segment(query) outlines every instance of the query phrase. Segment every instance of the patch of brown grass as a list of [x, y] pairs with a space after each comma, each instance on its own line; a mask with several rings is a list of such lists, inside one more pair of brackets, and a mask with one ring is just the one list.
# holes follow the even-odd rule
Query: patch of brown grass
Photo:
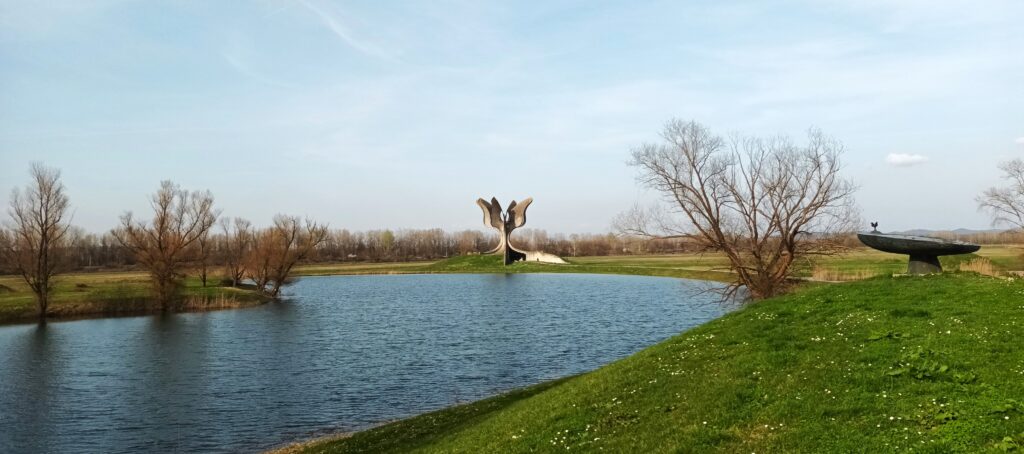
[[253, 306], [261, 304], [267, 301], [248, 299], [238, 299], [234, 297], [222, 294], [211, 296], [187, 296], [181, 301], [177, 307], [178, 311], [199, 311], [240, 308]]
[[321, 444], [339, 440], [350, 437], [354, 434], [350, 432], [340, 433], [294, 443], [281, 447], [270, 450], [265, 454], [298, 454], [304, 452]]
[[866, 269], [846, 270], [841, 270], [824, 267], [815, 267], [812, 271], [811, 277], [813, 281], [830, 282], [841, 282], [861, 280], [870, 278], [885, 274], [877, 270]]
[[989, 276], [1000, 276], [1001, 273], [999, 272], [988, 258], [981, 257], [959, 264], [959, 271], [974, 272]]

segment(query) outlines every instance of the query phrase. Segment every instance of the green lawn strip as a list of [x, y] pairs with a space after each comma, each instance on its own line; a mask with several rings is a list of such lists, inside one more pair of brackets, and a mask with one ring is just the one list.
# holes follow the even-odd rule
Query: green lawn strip
[[1024, 450], [1024, 351], [1019, 348], [1024, 329], [1024, 283], [969, 274], [948, 274], [939, 276], [882, 278], [844, 284], [808, 286], [798, 293], [757, 303], [587, 374], [519, 392], [402, 421], [308, 448], [312, 452], [547, 452], [572, 450], [619, 452], [883, 452], [914, 450], [918, 452], [970, 452], [1006, 450], [1019, 443]]
[[[51, 303], [48, 312], [50, 318], [70, 318], [96, 316], [130, 315], [158, 311], [154, 306], [148, 280], [145, 276], [134, 273], [66, 274], [57, 278], [57, 284], [51, 296]], [[185, 280], [181, 295], [184, 301], [205, 301], [216, 307], [241, 307], [259, 304], [267, 300], [250, 290], [217, 286], [211, 282], [204, 288], [196, 277]], [[32, 322], [37, 319], [37, 307], [34, 297], [25, 284], [13, 276], [0, 278], [0, 284], [14, 291], [0, 293], [0, 323]]]

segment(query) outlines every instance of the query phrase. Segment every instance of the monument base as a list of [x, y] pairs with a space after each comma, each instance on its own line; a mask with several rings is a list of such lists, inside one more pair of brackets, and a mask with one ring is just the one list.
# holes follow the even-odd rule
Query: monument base
[[916, 275], [920, 275], [938, 273], [942, 273], [942, 268], [937, 255], [911, 254], [909, 260], [908, 269], [907, 274]]
[[509, 265], [516, 261], [526, 261], [526, 254], [518, 251], [506, 245], [504, 249], [504, 265]]

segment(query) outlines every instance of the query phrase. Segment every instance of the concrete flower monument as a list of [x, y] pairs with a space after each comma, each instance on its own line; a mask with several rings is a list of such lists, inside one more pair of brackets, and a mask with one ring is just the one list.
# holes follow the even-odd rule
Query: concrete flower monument
[[495, 228], [499, 233], [499, 244], [493, 249], [485, 253], [489, 254], [500, 253], [504, 256], [504, 264], [508, 265], [516, 261], [524, 261], [563, 264], [567, 263], [556, 255], [537, 251], [527, 251], [516, 248], [511, 244], [510, 237], [513, 230], [526, 224], [526, 210], [532, 202], [532, 198], [525, 199], [520, 202], [512, 201], [509, 205], [506, 212], [502, 213], [502, 207], [495, 197], [489, 202], [481, 198], [477, 200], [477, 205], [483, 210], [484, 220], [484, 225]]

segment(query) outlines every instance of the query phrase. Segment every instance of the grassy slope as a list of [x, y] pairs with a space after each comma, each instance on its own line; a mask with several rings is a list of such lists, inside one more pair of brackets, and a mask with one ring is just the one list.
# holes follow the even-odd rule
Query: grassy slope
[[[48, 313], [53, 318], [69, 318], [91, 316], [125, 315], [149, 312], [153, 310], [148, 278], [144, 273], [126, 272], [80, 273], [58, 276]], [[37, 308], [34, 298], [28, 287], [19, 276], [0, 276], [0, 285], [13, 291], [0, 291], [0, 324], [36, 320]], [[186, 299], [205, 298], [218, 307], [237, 307], [256, 304], [264, 300], [253, 292], [247, 290], [212, 286], [202, 287], [197, 278], [186, 279], [183, 295]]]
[[623, 451], [830, 452], [884, 452], [908, 449], [927, 452], [970, 452], [1024, 443], [1024, 353], [1020, 348], [1024, 325], [1024, 283], [966, 274], [887, 278], [809, 288], [795, 295], [764, 301], [682, 334], [625, 359], [586, 374], [390, 424], [340, 440], [305, 447], [312, 452], [511, 452], [585, 450]]

